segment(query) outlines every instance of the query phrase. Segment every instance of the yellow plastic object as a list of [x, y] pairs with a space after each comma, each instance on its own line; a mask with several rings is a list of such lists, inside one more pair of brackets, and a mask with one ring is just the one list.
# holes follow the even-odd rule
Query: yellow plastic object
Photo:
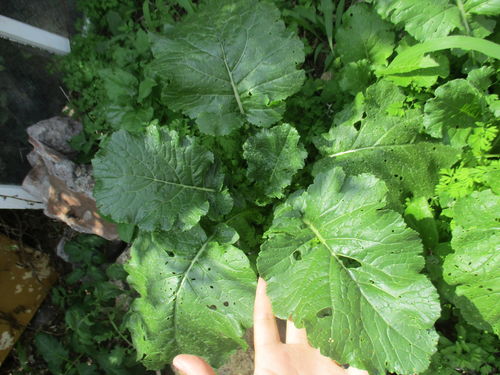
[[57, 278], [57, 273], [49, 266], [49, 255], [25, 246], [21, 246], [16, 242], [0, 234], [0, 367], [3, 362], [19, 337], [32, 318]]

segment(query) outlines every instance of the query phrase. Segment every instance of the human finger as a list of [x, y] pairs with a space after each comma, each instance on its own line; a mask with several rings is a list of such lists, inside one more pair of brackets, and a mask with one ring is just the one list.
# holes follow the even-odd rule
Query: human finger
[[351, 366], [346, 371], [347, 375], [369, 375], [367, 371], [358, 369]]
[[179, 370], [182, 374], [187, 375], [215, 375], [214, 370], [201, 358], [197, 356], [185, 354], [182, 354], [175, 357], [173, 361], [174, 367]]
[[294, 323], [289, 319], [287, 320], [286, 329], [286, 343], [289, 344], [303, 344], [307, 345], [308, 343], [306, 332], [305, 328], [300, 329], [296, 327]]
[[280, 339], [275, 317], [272, 311], [272, 307], [270, 299], [266, 294], [266, 283], [263, 278], [259, 278], [257, 286], [254, 309], [254, 345], [257, 351], [259, 346], [280, 343]]

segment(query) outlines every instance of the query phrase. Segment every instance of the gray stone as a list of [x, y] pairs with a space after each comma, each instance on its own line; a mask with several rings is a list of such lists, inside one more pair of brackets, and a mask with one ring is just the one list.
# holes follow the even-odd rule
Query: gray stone
[[92, 194], [94, 183], [92, 176], [92, 169], [90, 165], [81, 165], [70, 160], [75, 154], [69, 144], [70, 139], [82, 130], [81, 124], [69, 118], [54, 117], [47, 120], [41, 121], [28, 128], [29, 141], [34, 147], [33, 151], [28, 155], [28, 159], [33, 168], [23, 181], [23, 188], [42, 201], [45, 205], [44, 213], [48, 216], [63, 221], [73, 229], [79, 232], [99, 235], [109, 240], [118, 239], [116, 225], [106, 221], [98, 214], [95, 201]]

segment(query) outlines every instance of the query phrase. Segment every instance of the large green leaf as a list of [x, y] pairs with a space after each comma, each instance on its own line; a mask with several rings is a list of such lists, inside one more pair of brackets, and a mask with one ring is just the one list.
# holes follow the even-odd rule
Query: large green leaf
[[[467, 297], [475, 306], [484, 320], [488, 323], [496, 334], [500, 336], [500, 306], [498, 297], [500, 293], [500, 197], [489, 190], [474, 192], [469, 196], [458, 199], [452, 210], [453, 221], [452, 244], [454, 252], [446, 257], [444, 265], [444, 280], [455, 286], [457, 295]], [[465, 313], [465, 318], [470, 318], [471, 314]]]
[[374, 4], [377, 11], [384, 19], [389, 19], [395, 24], [402, 27], [413, 37], [421, 42], [447, 36], [457, 29], [463, 34], [480, 38], [484, 38], [492, 33], [496, 23], [494, 19], [489, 19], [484, 16], [498, 15], [500, 7], [497, 0], [459, 0], [455, 1], [443, 0], [376, 0]]
[[316, 139], [315, 143], [325, 157], [316, 164], [314, 169], [316, 173], [327, 170], [334, 166], [341, 166], [350, 175], [362, 173], [370, 173], [385, 181], [389, 189], [388, 199], [390, 207], [402, 212], [404, 199], [411, 196], [429, 198], [434, 195], [434, 188], [439, 179], [439, 169], [449, 167], [458, 159], [458, 152], [449, 146], [429, 141], [419, 134], [423, 115], [418, 109], [403, 109], [405, 96], [394, 84], [387, 81], [381, 81], [367, 89], [365, 101], [365, 119], [361, 121], [359, 130], [351, 124], [335, 126], [327, 133]]
[[186, 353], [202, 356], [215, 366], [219, 366], [233, 350], [247, 345], [242, 337], [245, 331], [252, 323], [252, 310], [256, 276], [243, 252], [223, 239], [230, 238], [232, 242], [237, 239], [236, 231], [228, 235], [229, 226], [207, 238], [201, 227], [197, 226], [186, 232], [166, 232], [154, 233], [142, 232], [134, 242], [131, 251], [131, 258], [126, 267], [129, 276], [128, 280], [141, 296], [133, 302], [129, 325], [134, 345], [147, 368], [152, 369], [161, 369], [173, 359], [177, 354]]
[[484, 38], [492, 33], [496, 23], [494, 19], [489, 19], [484, 16], [497, 15], [500, 7], [497, 0], [459, 0], [455, 1], [443, 0], [376, 0], [374, 4], [377, 11], [384, 19], [388, 19], [397, 25], [402, 27], [413, 37], [420, 42], [448, 36], [457, 29], [463, 34], [480, 38]]
[[[447, 78], [450, 72], [448, 59], [444, 54], [434, 53], [431, 55], [423, 55], [415, 57], [415, 59], [408, 65], [403, 68], [408, 70], [407, 72], [390, 74], [384, 74], [387, 70], [384, 68], [378, 68], [375, 74], [385, 76], [385, 78], [395, 83], [399, 86], [406, 87], [410, 85], [420, 87], [429, 87], [434, 86], [439, 78]], [[398, 50], [398, 56], [391, 62], [390, 66], [393, 66], [394, 61], [400, 56], [404, 54], [406, 50], [412, 50], [414, 46], [410, 38], [408, 38], [411, 44], [400, 44]], [[421, 66], [421, 68], [416, 68], [416, 66]]]
[[415, 75], [415, 71], [438, 66], [437, 62], [424, 54], [443, 50], [456, 48], [468, 51], [477, 51], [489, 57], [500, 59], [500, 45], [494, 42], [476, 37], [460, 36], [449, 36], [441, 38], [429, 40], [404, 49], [401, 53], [397, 55], [387, 68], [379, 67], [376, 72], [377, 76], [400, 75], [411, 73]]
[[201, 216], [208, 214], [214, 217], [229, 211], [232, 203], [229, 193], [223, 187], [223, 177], [214, 161], [213, 154], [197, 144], [190, 138], [179, 139], [178, 133], [150, 125], [145, 135], [132, 135], [124, 131], [114, 133], [101, 149], [93, 161], [94, 173], [96, 183], [94, 194], [100, 211], [120, 223], [133, 223], [145, 230], [161, 229], [166, 230], [177, 227], [183, 230], [191, 228], [199, 221]]
[[336, 39], [338, 53], [345, 64], [363, 59], [367, 59], [374, 64], [385, 64], [388, 57], [392, 54], [394, 46], [394, 34], [391, 24], [381, 19], [373, 9], [368, 4], [356, 4], [348, 9], [344, 15], [342, 25], [337, 32]]
[[425, 106], [424, 126], [427, 133], [434, 137], [439, 138], [443, 137], [445, 142], [458, 147], [462, 147], [466, 145], [467, 138], [477, 122], [487, 122], [494, 117], [488, 108], [488, 103], [485, 95], [481, 92], [468, 81], [463, 79], [458, 79], [450, 81], [436, 89], [435, 94], [435, 98], [428, 100]]
[[500, 14], [500, 2], [497, 0], [464, 0], [464, 9], [469, 13], [484, 15], [494, 16]]
[[462, 23], [459, 9], [447, 0], [378, 0], [374, 2], [376, 10], [384, 18], [389, 19], [395, 24], [400, 25], [411, 35], [417, 40], [422, 41], [446, 36], [456, 29], [462, 28]]
[[304, 160], [308, 154], [299, 142], [299, 135], [296, 129], [288, 124], [283, 124], [269, 129], [263, 129], [253, 136], [249, 137], [243, 146], [243, 157], [248, 161], [248, 167], [247, 174], [250, 179], [255, 182], [255, 186], [266, 195], [270, 197], [283, 197], [283, 189], [290, 184], [293, 176], [298, 170], [304, 167]]
[[406, 226], [401, 216], [393, 211], [384, 209], [387, 190], [384, 183], [368, 174], [348, 178], [339, 167], [318, 175], [306, 192], [295, 194], [275, 210], [273, 224], [265, 234], [268, 240], [263, 244], [258, 260], [258, 270], [268, 282], [268, 293], [273, 303], [273, 310], [281, 319], [290, 317], [300, 326], [306, 326], [310, 343], [337, 361], [368, 370], [372, 375], [385, 373], [385, 369], [402, 375], [419, 372], [428, 366], [430, 357], [435, 350], [437, 335], [433, 328], [434, 321], [439, 317], [440, 307], [436, 292], [428, 279], [419, 273], [423, 267], [422, 246], [417, 234]]
[[[168, 81], [163, 94], [166, 104], [175, 110], [181, 111], [193, 118], [198, 119], [201, 130], [209, 134], [220, 132], [220, 124], [215, 124], [216, 121], [226, 121], [223, 133], [227, 134], [246, 120], [258, 126], [269, 126], [280, 119], [284, 110], [284, 99], [298, 91], [302, 85], [305, 73], [296, 66], [304, 61], [303, 45], [296, 35], [286, 30], [278, 9], [273, 4], [251, 0], [213, 0], [206, 2], [198, 8], [197, 12], [188, 16], [174, 27], [167, 30], [165, 34], [154, 38], [153, 51], [155, 58], [155, 70]], [[209, 125], [209, 121], [213, 123], [214, 131]]]

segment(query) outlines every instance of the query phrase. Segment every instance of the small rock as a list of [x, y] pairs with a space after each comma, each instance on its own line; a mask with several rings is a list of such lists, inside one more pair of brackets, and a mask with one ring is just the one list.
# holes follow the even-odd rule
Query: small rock
[[84, 233], [95, 234], [110, 240], [118, 239], [116, 225], [106, 221], [98, 214], [95, 201], [92, 194], [94, 183], [92, 176], [92, 169], [90, 165], [77, 165], [70, 158], [76, 154], [69, 144], [70, 139], [83, 130], [81, 124], [69, 118], [56, 117], [36, 123], [28, 128], [29, 142], [33, 145], [34, 149], [27, 157], [33, 168], [23, 182], [23, 188], [43, 201], [46, 205], [44, 212], [47, 216], [63, 221], [76, 231]]

